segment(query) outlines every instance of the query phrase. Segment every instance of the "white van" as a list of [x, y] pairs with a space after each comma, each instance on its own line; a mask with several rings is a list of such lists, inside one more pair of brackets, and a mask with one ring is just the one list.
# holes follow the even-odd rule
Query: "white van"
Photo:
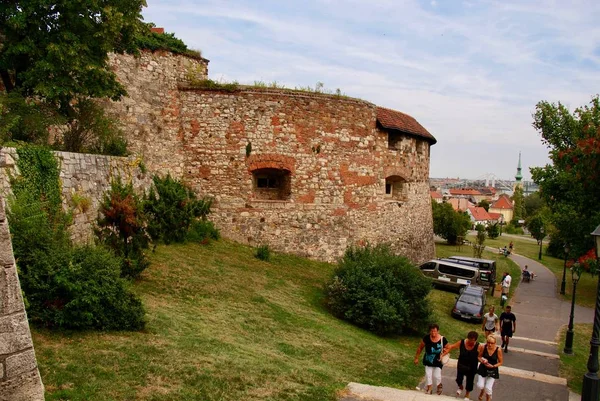
[[476, 267], [453, 262], [439, 259], [435, 260], [431, 260], [419, 266], [421, 272], [432, 280], [434, 286], [441, 286], [450, 288], [460, 290], [470, 285], [474, 285], [479, 284], [479, 269]]

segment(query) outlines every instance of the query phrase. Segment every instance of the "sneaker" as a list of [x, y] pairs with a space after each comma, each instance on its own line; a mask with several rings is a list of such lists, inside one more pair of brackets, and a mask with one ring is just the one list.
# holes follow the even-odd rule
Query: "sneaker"
[[463, 390], [459, 389], [457, 390], [456, 391], [456, 397], [459, 398], [460, 398], [462, 391]]
[[507, 347], [504, 349], [505, 354], [506, 353], [509, 353], [509, 351]]

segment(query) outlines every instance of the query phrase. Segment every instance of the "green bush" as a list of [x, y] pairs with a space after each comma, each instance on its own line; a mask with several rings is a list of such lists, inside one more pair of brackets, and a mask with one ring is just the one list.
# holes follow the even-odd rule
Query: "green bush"
[[128, 290], [126, 281], [120, 277], [121, 261], [109, 251], [100, 247], [84, 247], [71, 250], [58, 248], [47, 251], [34, 250], [35, 261], [21, 276], [21, 282], [29, 303], [28, 316], [31, 321], [44, 326], [74, 329], [129, 330], [138, 330], [144, 327], [144, 310], [140, 300]]
[[127, 155], [127, 143], [121, 130], [118, 121], [107, 115], [101, 106], [91, 99], [80, 99], [72, 105], [73, 116], [67, 125], [67, 129], [59, 140], [55, 145], [59, 149], [64, 151], [86, 153], [92, 153], [119, 156], [123, 156]]
[[404, 257], [393, 255], [388, 246], [380, 245], [375, 247], [367, 246], [363, 248], [348, 248], [331, 279], [326, 285], [326, 305], [333, 314], [358, 326], [381, 335], [398, 334], [408, 331], [419, 331], [424, 329], [430, 317], [431, 309], [426, 299], [431, 287], [429, 281], [424, 279], [420, 272]]
[[198, 200], [194, 192], [179, 180], [174, 179], [169, 174], [164, 178], [153, 176], [153, 185], [144, 201], [144, 209], [148, 217], [148, 232], [154, 241], [162, 241], [167, 244], [171, 242], [184, 242], [192, 222], [199, 217], [203, 219], [209, 214], [212, 201], [207, 198]]
[[505, 226], [503, 232], [507, 234], [522, 235], [524, 234], [523, 228], [514, 225], [513, 222], [511, 222]]
[[487, 226], [486, 229], [487, 234], [490, 239], [495, 239], [499, 237], [500, 233], [500, 227], [499, 223], [495, 223]]
[[105, 193], [99, 207], [99, 215], [95, 232], [99, 243], [104, 245], [113, 250], [117, 256], [122, 257], [121, 270], [122, 277], [137, 278], [149, 265], [149, 261], [144, 251], [149, 245], [149, 236], [146, 230], [146, 223], [142, 202], [135, 193], [132, 184], [123, 184], [119, 176], [111, 182], [111, 189]]
[[261, 245], [256, 248], [255, 257], [260, 260], [265, 261], [269, 261], [270, 259], [271, 251], [269, 246], [267, 245]]
[[214, 225], [212, 222], [204, 220], [197, 220], [193, 221], [187, 234], [186, 241], [193, 242], [197, 242], [204, 243], [211, 239], [216, 240], [220, 240], [220, 233], [218, 229]]

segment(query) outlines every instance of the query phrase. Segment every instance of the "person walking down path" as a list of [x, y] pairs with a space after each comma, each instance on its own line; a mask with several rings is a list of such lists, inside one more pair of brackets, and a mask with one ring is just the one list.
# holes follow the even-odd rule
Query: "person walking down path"
[[425, 351], [422, 362], [425, 367], [426, 388], [425, 390], [427, 394], [432, 394], [432, 387], [434, 379], [437, 387], [437, 394], [440, 395], [443, 389], [442, 380], [442, 368], [443, 366], [441, 361], [442, 351], [448, 343], [447, 339], [439, 334], [439, 327], [436, 323], [429, 326], [429, 334], [424, 336], [418, 346], [414, 360], [416, 366], [419, 362], [419, 357], [424, 348]]
[[477, 342], [478, 337], [478, 333], [474, 331], [470, 331], [467, 335], [467, 338], [445, 347], [443, 354], [444, 355], [448, 353], [453, 349], [460, 348], [459, 355], [457, 362], [457, 366], [456, 381], [458, 388], [455, 396], [460, 397], [462, 392], [465, 388], [462, 383], [466, 380], [466, 391], [464, 396], [465, 401], [469, 399], [470, 394], [474, 387], [474, 380], [477, 370], [479, 352], [483, 345]]
[[480, 363], [477, 373], [479, 375], [477, 383], [477, 387], [481, 389], [478, 400], [482, 401], [485, 393], [486, 401], [491, 401], [493, 390], [494, 381], [499, 378], [499, 372], [498, 367], [503, 364], [503, 360], [502, 349], [496, 345], [496, 341], [495, 336], [491, 335], [486, 338], [486, 345], [480, 349], [478, 359]]
[[505, 307], [505, 311], [501, 314], [499, 319], [501, 323], [501, 327], [502, 347], [505, 353], [508, 353], [508, 347], [510, 339], [516, 331], [516, 317], [511, 311], [511, 306], [509, 305]]
[[489, 313], [485, 314], [483, 320], [482, 330], [484, 331], [485, 338], [487, 338], [490, 334], [494, 334], [494, 332], [499, 331], [499, 318], [494, 312], [496, 307], [492, 306], [489, 309]]

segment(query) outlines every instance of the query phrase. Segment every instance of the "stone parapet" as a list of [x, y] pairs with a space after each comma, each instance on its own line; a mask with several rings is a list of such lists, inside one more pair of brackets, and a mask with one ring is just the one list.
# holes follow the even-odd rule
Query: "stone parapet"
[[0, 254], [4, 263], [0, 266], [0, 401], [33, 401], [44, 400], [44, 390], [38, 368], [22, 296], [12, 249], [8, 225], [5, 213], [4, 200], [0, 198]]

